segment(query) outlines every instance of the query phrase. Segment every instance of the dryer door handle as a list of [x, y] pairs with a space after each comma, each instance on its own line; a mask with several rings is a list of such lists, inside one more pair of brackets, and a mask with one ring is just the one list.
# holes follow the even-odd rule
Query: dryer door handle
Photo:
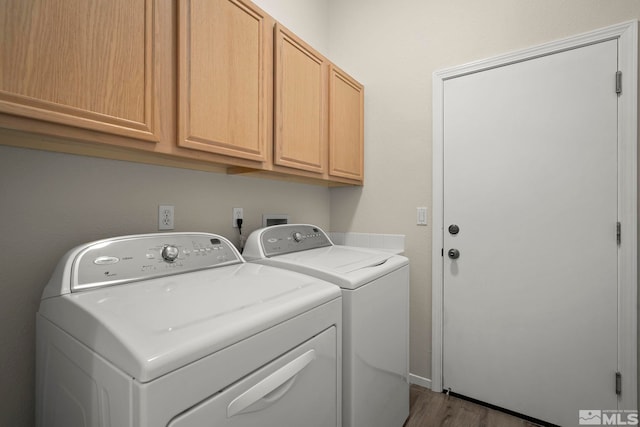
[[259, 411], [271, 405], [284, 396], [292, 386], [298, 373], [299, 373], [316, 358], [316, 351], [312, 349], [303, 354], [276, 371], [256, 384], [236, 398], [228, 405], [227, 414], [229, 418], [238, 414]]

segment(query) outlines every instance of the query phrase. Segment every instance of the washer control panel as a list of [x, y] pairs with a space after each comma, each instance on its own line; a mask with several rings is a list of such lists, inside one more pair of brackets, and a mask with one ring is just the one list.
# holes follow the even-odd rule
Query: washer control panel
[[103, 286], [109, 286], [163, 276], [245, 262], [241, 256], [229, 241], [220, 236], [206, 233], [164, 233], [122, 237], [103, 240], [89, 244], [77, 254], [73, 262], [71, 292]]
[[312, 225], [307, 225], [291, 224], [289, 225], [284, 225], [268, 227], [262, 232], [260, 240], [264, 254], [268, 257], [294, 252], [301, 251], [333, 245], [325, 232], [319, 228]]

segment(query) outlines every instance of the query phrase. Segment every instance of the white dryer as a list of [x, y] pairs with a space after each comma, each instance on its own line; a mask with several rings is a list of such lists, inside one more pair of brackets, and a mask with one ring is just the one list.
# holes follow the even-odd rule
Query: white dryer
[[343, 297], [343, 426], [348, 427], [402, 427], [409, 414], [409, 264], [407, 258], [389, 253], [361, 248], [333, 245], [326, 233], [316, 226], [304, 224], [290, 224], [268, 227], [255, 231], [248, 238], [243, 256], [250, 261], [299, 272], [334, 283], [342, 289]]
[[160, 427], [228, 426], [232, 427], [341, 426], [341, 295], [334, 285], [303, 275], [245, 262], [230, 242], [220, 236], [204, 233], [169, 233], [119, 237], [86, 244], [71, 250], [61, 261], [44, 291], [37, 317], [37, 375], [36, 418], [38, 427]]

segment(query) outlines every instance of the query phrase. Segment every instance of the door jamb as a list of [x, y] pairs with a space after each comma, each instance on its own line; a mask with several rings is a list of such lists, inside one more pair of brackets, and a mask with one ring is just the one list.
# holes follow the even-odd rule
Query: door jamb
[[[638, 286], [638, 213], [637, 209], [638, 191], [638, 139], [637, 128], [638, 94], [638, 21], [630, 21], [553, 42], [475, 62], [433, 72], [433, 223], [432, 256], [432, 375], [431, 386], [434, 391], [443, 391], [443, 300], [444, 258], [441, 254], [444, 247], [443, 196], [444, 125], [443, 120], [444, 84], [446, 80], [559, 52], [609, 40], [618, 39], [618, 65], [622, 75], [622, 93], [618, 100], [618, 219], [622, 224], [621, 242], [618, 248], [618, 369], [622, 374], [622, 393], [618, 398], [618, 409], [637, 410], [638, 406]], [[612, 89], [614, 80], [612, 75]]]

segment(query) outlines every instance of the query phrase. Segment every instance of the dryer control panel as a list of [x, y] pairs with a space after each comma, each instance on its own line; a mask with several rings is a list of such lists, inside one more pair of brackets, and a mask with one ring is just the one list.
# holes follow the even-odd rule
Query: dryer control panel
[[332, 243], [324, 231], [317, 227], [312, 225], [298, 224], [283, 225], [268, 227], [263, 230], [260, 237], [261, 243], [265, 256], [269, 257], [294, 252], [312, 249], [329, 246], [332, 246]]
[[96, 287], [109, 286], [156, 277], [217, 267], [244, 262], [241, 256], [229, 241], [220, 236], [206, 233], [160, 233], [143, 235], [118, 237], [91, 243], [80, 249], [73, 261], [71, 276], [71, 291], [74, 292]]

